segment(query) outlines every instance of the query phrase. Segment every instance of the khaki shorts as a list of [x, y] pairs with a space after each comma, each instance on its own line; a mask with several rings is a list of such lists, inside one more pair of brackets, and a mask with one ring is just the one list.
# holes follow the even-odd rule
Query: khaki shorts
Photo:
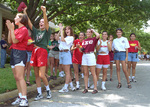
[[59, 51], [55, 51], [51, 50], [49, 52], [49, 57], [54, 57], [55, 59], [59, 59]]

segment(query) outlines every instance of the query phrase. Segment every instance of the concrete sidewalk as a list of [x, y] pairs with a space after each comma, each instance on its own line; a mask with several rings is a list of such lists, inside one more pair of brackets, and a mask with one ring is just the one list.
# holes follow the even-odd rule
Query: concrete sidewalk
[[[132, 82], [131, 85], [132, 85], [132, 89], [128, 89], [125, 77], [122, 71], [121, 72], [122, 89], [118, 89], [116, 88], [118, 83], [117, 78], [116, 72], [115, 69], [115, 65], [114, 67], [113, 78], [113, 82], [107, 81], [106, 84], [107, 91], [104, 91], [100, 90], [101, 82], [101, 80], [100, 79], [98, 90], [100, 92], [94, 95], [90, 92], [92, 92], [92, 90], [89, 90], [89, 93], [85, 94], [82, 94], [84, 87], [83, 79], [80, 79], [81, 89], [77, 91], [74, 92], [70, 91], [67, 93], [58, 93], [58, 90], [62, 88], [63, 85], [56, 87], [52, 90], [52, 97], [50, 100], [44, 99], [43, 99], [39, 101], [33, 101], [34, 98], [29, 99], [29, 103], [30, 107], [150, 107], [150, 62], [148, 61], [140, 61], [137, 65], [137, 69], [136, 76], [137, 82], [135, 83]], [[90, 75], [91, 85], [92, 83], [92, 78]], [[108, 80], [109, 78], [109, 69], [108, 71]], [[42, 93], [44, 94], [45, 97], [46, 95], [46, 93]], [[101, 79], [102, 75], [102, 73], [100, 76]]]

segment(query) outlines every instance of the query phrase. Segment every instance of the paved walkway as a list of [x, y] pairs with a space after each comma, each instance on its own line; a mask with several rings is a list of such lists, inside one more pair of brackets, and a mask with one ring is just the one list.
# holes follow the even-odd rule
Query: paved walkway
[[[68, 93], [58, 93], [58, 90], [62, 88], [63, 85], [57, 87], [52, 90], [52, 95], [53, 97], [49, 100], [46, 99], [46, 98], [39, 101], [33, 101], [33, 98], [29, 100], [30, 107], [150, 107], [150, 62], [148, 61], [140, 61], [137, 65], [137, 71], [136, 76], [137, 82], [135, 83], [131, 83], [132, 85], [132, 89], [128, 89], [127, 86], [125, 77], [121, 71], [121, 75], [122, 87], [121, 89], [117, 89], [116, 87], [118, 83], [117, 78], [116, 72], [115, 69], [115, 65], [114, 67], [113, 80], [115, 81], [111, 82], [109, 80], [106, 84], [107, 91], [104, 91], [100, 90], [101, 81], [100, 83], [99, 81], [99, 85], [98, 89], [99, 93], [95, 94], [96, 95], [91, 94], [92, 90], [89, 90], [89, 93], [85, 94], [82, 94], [82, 92], [84, 88], [83, 79], [80, 79], [81, 87], [82, 88], [78, 91], [74, 91], [76, 92], [69, 91]], [[90, 78], [91, 82], [92, 85], [92, 78]], [[108, 71], [108, 78], [109, 76], [109, 69]], [[103, 75], [100, 75], [100, 79], [102, 76]], [[46, 96], [46, 93], [43, 94]]]

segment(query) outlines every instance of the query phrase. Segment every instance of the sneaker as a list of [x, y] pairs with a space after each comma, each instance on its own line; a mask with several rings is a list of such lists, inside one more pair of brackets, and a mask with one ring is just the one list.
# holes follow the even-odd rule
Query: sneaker
[[101, 88], [103, 91], [106, 91], [106, 89], [105, 85], [102, 85]]
[[21, 98], [17, 97], [15, 101], [10, 104], [15, 105], [16, 105], [20, 104], [21, 100]]
[[68, 92], [69, 90], [63, 87], [61, 90], [58, 91], [61, 93]]
[[93, 84], [89, 87], [92, 89], [94, 89], [94, 84]]
[[71, 90], [74, 91], [77, 89], [75, 87], [71, 87]]
[[79, 90], [80, 86], [81, 85], [76, 85], [76, 90]]
[[130, 77], [129, 76], [129, 81], [132, 82], [132, 78]]
[[134, 77], [132, 80], [133, 82], [137, 82], [137, 81]]
[[28, 106], [28, 100], [26, 99], [21, 99], [21, 101], [19, 105], [20, 107], [22, 106], [25, 107], [23, 106]]
[[81, 77], [82, 78], [84, 78], [84, 74], [82, 72]]
[[61, 72], [59, 72], [59, 77], [64, 77], [64, 74]]
[[51, 92], [49, 89], [47, 92], [47, 99], [50, 99], [52, 97]]
[[43, 97], [42, 93], [40, 96], [39, 92], [36, 97], [37, 98], [34, 98], [35, 101], [39, 100], [43, 98]]

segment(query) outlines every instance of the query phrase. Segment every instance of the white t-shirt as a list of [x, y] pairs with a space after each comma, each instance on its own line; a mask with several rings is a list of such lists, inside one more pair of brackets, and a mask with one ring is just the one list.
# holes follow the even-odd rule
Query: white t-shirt
[[59, 50], [64, 50], [68, 49], [70, 52], [70, 49], [73, 43], [74, 39], [74, 37], [72, 36], [67, 36], [63, 39], [65, 39], [65, 42], [61, 41], [61, 37], [59, 38], [58, 43], [60, 43], [59, 46]]
[[[98, 54], [101, 55], [108, 55], [109, 52], [107, 44], [108, 41], [107, 40], [105, 41], [101, 40], [102, 42], [101, 46], [98, 52], [100, 53], [101, 52], [105, 52], [107, 54]], [[98, 46], [100, 43], [100, 41], [98, 41]]]
[[125, 49], [130, 47], [129, 44], [128, 40], [126, 39], [128, 38], [122, 37], [121, 38], [117, 38], [113, 40], [112, 48], [113, 52], [114, 50], [121, 51], [127, 51]]
[[148, 58], [150, 57], [149, 55], [148, 55], [145, 56]]

